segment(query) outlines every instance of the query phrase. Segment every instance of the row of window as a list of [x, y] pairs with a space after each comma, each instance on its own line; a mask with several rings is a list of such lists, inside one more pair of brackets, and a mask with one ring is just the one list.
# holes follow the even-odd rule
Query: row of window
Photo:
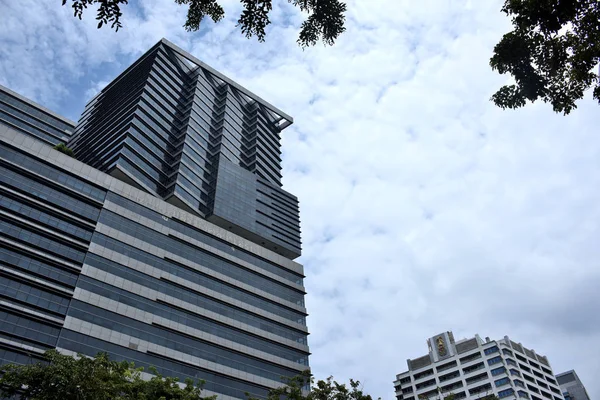
[[496, 387], [500, 387], [505, 385], [510, 384], [510, 379], [507, 377], [497, 380], [494, 382]]
[[20, 130], [28, 135], [36, 137], [38, 139], [54, 145], [62, 142], [61, 136], [56, 136], [52, 135], [45, 131], [25, 121], [20, 118], [16, 117], [14, 112], [7, 112], [0, 109], [0, 120], [2, 123], [10, 126], [14, 129]]
[[271, 184], [264, 183], [260, 180], [257, 182], [261, 185], [257, 188], [257, 192], [263, 195], [262, 200], [266, 201], [277, 206], [275, 208], [281, 210], [281, 218], [286, 218], [289, 223], [295, 224], [299, 209], [297, 198], [291, 196], [290, 194], [279, 188], [275, 187]]
[[4, 276], [0, 276], [0, 297], [12, 300], [24, 304], [55, 314], [63, 316], [66, 314], [69, 303], [69, 298], [65, 296], [60, 296], [48, 291], [43, 290], [28, 284], [20, 282], [16, 280], [10, 279]]
[[[550, 382], [556, 386], [558, 386], [557, 382], [554, 379], [544, 375], [520, 363], [519, 362], [519, 366], [522, 370], [534, 375], [540, 379], [544, 379], [549, 382]], [[540, 385], [553, 391], [557, 393], [560, 393], [558, 389], [554, 387], [550, 387], [544, 382], [537, 380]], [[523, 373], [524, 378], [531, 382], [535, 382], [536, 380], [528, 375]]]
[[[151, 119], [146, 122], [151, 123], [156, 132], [166, 143], [173, 142], [179, 135], [178, 128], [180, 121], [178, 117], [165, 111], [165, 109], [157, 105], [164, 101], [165, 97], [161, 95], [159, 99], [153, 97], [150, 90], [146, 90], [144, 94], [140, 97], [138, 111], [143, 111]], [[150, 79], [146, 87], [150, 87]], [[164, 93], [160, 88], [157, 92]]]
[[491, 391], [492, 387], [490, 383], [485, 383], [487, 384], [480, 385], [480, 386], [469, 389], [469, 394], [472, 395], [479, 394], [479, 393]]
[[458, 381], [451, 384], [445, 385], [447, 386], [442, 386], [441, 389], [442, 393], [448, 393], [453, 391], [464, 386], [462, 381]]
[[300, 231], [298, 223], [298, 210], [295, 216], [289, 215], [290, 210], [285, 210], [283, 206], [277, 205], [270, 202], [272, 204], [266, 204], [260, 200], [260, 192], [258, 192], [257, 205], [257, 212], [258, 212], [268, 219], [262, 221], [280, 229], [278, 232], [294, 242], [298, 242], [301, 240], [300, 235]]
[[209, 185], [203, 183], [190, 168], [189, 168], [184, 164], [179, 164], [179, 173], [180, 174], [176, 175], [177, 179], [177, 185], [182, 186], [198, 201], [201, 203], [208, 205], [209, 201], [209, 197], [208, 193], [212, 190], [207, 186]]
[[484, 362], [479, 362], [479, 363], [471, 365], [471, 366], [463, 368], [463, 374], [467, 375], [481, 369], [485, 368], [485, 366]]
[[456, 371], [438, 377], [440, 383], [449, 380], [453, 379], [460, 376], [460, 371]]
[[92, 231], [90, 228], [86, 229], [78, 225], [69, 222], [64, 219], [49, 214], [15, 199], [0, 194], [0, 208], [6, 209], [18, 214], [20, 216], [46, 226], [67, 235], [89, 242], [92, 235]]
[[[482, 357], [480, 352], [476, 352], [460, 359], [462, 364], [470, 362]], [[483, 368], [483, 363], [478, 363], [467, 367], [463, 368], [463, 373], [468, 374], [477, 370]], [[414, 375], [414, 379], [417, 380], [433, 374], [433, 369], [429, 369]], [[488, 365], [493, 365], [498, 363], [502, 363], [503, 360], [501, 356], [496, 356], [487, 360]], [[484, 350], [485, 355], [493, 354], [499, 352], [497, 345]], [[498, 375], [506, 372], [506, 367], [501, 367], [492, 370], [492, 375]], [[440, 368], [446, 369], [456, 365], [455, 361], [436, 367], [439, 372]], [[457, 371], [440, 377], [440, 381], [449, 379], [459, 372]], [[506, 358], [507, 364], [515, 366], [517, 365], [514, 361], [509, 358]], [[410, 376], [402, 379], [400, 383], [409, 383], [411, 380]], [[519, 370], [511, 369], [511, 374], [520, 376]], [[504, 354], [508, 354], [504, 350], [503, 348]], [[512, 352], [509, 352], [512, 356]]]
[[514, 394], [514, 390], [512, 389], [506, 389], [498, 392], [498, 397], [501, 398], [507, 397], [512, 395]]
[[292, 245], [300, 242], [300, 232], [297, 226], [293, 226], [293, 224], [282, 220], [283, 210], [281, 206], [270, 204], [270, 205], [263, 202], [257, 198], [256, 202], [257, 206], [257, 210], [256, 221], [276, 233]]
[[150, 177], [145, 169], [146, 162], [139, 160], [136, 161], [131, 159], [130, 155], [125, 153], [120, 154], [123, 156], [118, 159], [117, 165], [127, 174], [131, 175], [135, 178], [142, 187], [151, 192], [155, 192], [157, 193], [162, 189], [162, 185]]
[[210, 163], [212, 156], [213, 144], [209, 142], [210, 138], [210, 129], [206, 129], [205, 126], [198, 124], [203, 119], [195, 119], [192, 113], [188, 121], [188, 129], [186, 137], [184, 141], [186, 146], [187, 146], [201, 157], [203, 158], [204, 162], [203, 164]]
[[[198, 159], [198, 155], [186, 144], [184, 147], [184, 151], [181, 155], [180, 164], [175, 168], [179, 168], [179, 172], [184, 172], [193, 179], [195, 186], [207, 193], [212, 191], [213, 187], [209, 184], [212, 177], [209, 172], [211, 166], [205, 162], [203, 163]], [[171, 179], [177, 179], [175, 175]]]
[[248, 270], [229, 261], [224, 260], [202, 249], [155, 231], [104, 209], [98, 221], [104, 224], [152, 245], [182, 257], [190, 261], [211, 269], [237, 280], [247, 283], [276, 296], [284, 298], [295, 303], [303, 294], [286, 285], [282, 282], [272, 280], [253, 271]]
[[499, 363], [502, 363], [502, 358], [501, 356], [497, 356], [487, 360], [489, 366]]
[[419, 390], [423, 388], [431, 386], [436, 384], [436, 380], [435, 379], [432, 379], [416, 384], [416, 389]]
[[[195, 269], [155, 256], [111, 238], [97, 233], [94, 238], [94, 242], [109, 249], [159, 269], [178, 275], [185, 274], [188, 276], [196, 276], [200, 273]], [[270, 289], [272, 293], [288, 301], [297, 303], [302, 301], [303, 294], [285, 287], [272, 285]], [[221, 273], [223, 266], [228, 265], [228, 263], [214, 257], [215, 265], [219, 266]], [[230, 268], [229, 275], [233, 275], [236, 271]], [[249, 279], [243, 280], [242, 278], [242, 282], [250, 283]], [[241, 273], [246, 273], [245, 270], [240, 269]], [[264, 285], [259, 287], [261, 290]], [[200, 264], [206, 266], [206, 264]]]
[[[144, 101], [146, 103], [153, 108], [153, 113], [156, 115], [160, 115], [158, 121], [168, 129], [170, 127], [178, 127], [183, 114], [180, 110], [182, 105], [179, 99], [173, 99], [174, 96], [165, 90], [164, 81], [160, 80], [157, 75], [150, 75], [144, 86], [144, 92], [141, 97]], [[169, 122], [166, 121], [167, 118]]]
[[484, 354], [487, 355], [488, 355], [499, 352], [499, 350], [498, 346], [494, 346], [489, 348], [484, 349]]
[[75, 191], [75, 192], [84, 194], [99, 202], [103, 202], [106, 191], [71, 175], [64, 171], [58, 169], [43, 162], [8, 147], [4, 145], [0, 145], [0, 156], [4, 159], [11, 161], [17, 165], [22, 166], [40, 175], [49, 180], [65, 186]]
[[[114, 151], [118, 150], [125, 137], [125, 133], [132, 121], [133, 114], [137, 109], [139, 99], [142, 92], [142, 86], [138, 84], [136, 88], [130, 87], [126, 95], [107, 92], [89, 108], [83, 114], [78, 125], [77, 136], [71, 143], [80, 161], [92, 166], [102, 168], [107, 167], [108, 159], [114, 155]], [[87, 114], [93, 111], [94, 115], [88, 119]]]
[[17, 172], [0, 165], [0, 182], [5, 185], [13, 188], [26, 195], [39, 201], [50, 203], [55, 207], [73, 214], [95, 222], [98, 217], [100, 211], [98, 207], [77, 199], [66, 193], [47, 186], [26, 176], [19, 172]]
[[139, 145], [144, 147], [146, 151], [152, 154], [151, 160], [154, 159], [158, 159], [168, 164], [170, 163], [170, 154], [167, 143], [157, 139], [154, 135], [150, 135], [149, 129], [141, 118], [135, 119], [134, 120], [129, 128], [129, 134], [126, 140], [130, 143], [137, 142]]
[[155, 179], [161, 182], [165, 182], [171, 170], [170, 166], [164, 162], [164, 159], [151, 153], [143, 146], [138, 142], [139, 138], [132, 135], [128, 135], [124, 142], [124, 148], [120, 153], [125, 154], [125, 148], [129, 148], [141, 157], [144, 163], [144, 170], [148, 171], [153, 170], [158, 171], [152, 175]]
[[[144, 177], [141, 180], [143, 184], [151, 188], [153, 192], [158, 192], [162, 187], [161, 181], [165, 179], [163, 174], [150, 165], [152, 165], [153, 160], [147, 160], [141, 157], [135, 152], [124, 146], [120, 152], [120, 156], [129, 161], [134, 166], [133, 170], [136, 170], [141, 174], [139, 176]], [[127, 171], [131, 173], [132, 169], [128, 168]]]
[[[143, 89], [143, 77], [138, 74], [138, 79], [134, 81], [123, 82], [126, 90], [122, 92], [113, 86], [95, 101], [88, 104], [81, 117], [73, 139], [70, 143], [80, 160], [90, 165], [101, 165], [105, 153], [115, 148], [114, 141], [122, 141], [124, 131], [131, 122], [131, 118]], [[147, 64], [140, 67], [148, 67]]]
[[153, 325], [149, 325], [143, 322], [125, 317], [120, 315], [73, 299], [72, 305], [69, 311], [69, 316], [151, 343], [179, 352], [190, 355], [244, 372], [276, 381], [282, 376], [292, 376], [298, 373], [299, 371], [274, 364], [210, 343], [199, 340]]
[[56, 240], [51, 239], [16, 225], [3, 219], [0, 219], [0, 235], [5, 236], [17, 241], [22, 242], [28, 246], [31, 246], [39, 249], [43, 251], [79, 264], [81, 264], [85, 257], [85, 252], [75, 249], [72, 247]]
[[[45, 136], [54, 137], [54, 144], [63, 141], [60, 139], [68, 135], [64, 131], [51, 124], [41, 121], [25, 112], [22, 108], [10, 105], [1, 100], [4, 96], [0, 93], [0, 120], [2, 120], [4, 115], [10, 115], [17, 118], [25, 124], [28, 128], [28, 130], [36, 134], [42, 132]], [[73, 130], [71, 126], [69, 130]]]
[[16, 249], [0, 248], [0, 262], [11, 267], [54, 282], [69, 287], [74, 287], [76, 283], [78, 275], [76, 273], [68, 272], [50, 264], [27, 256], [17, 251]]
[[180, 381], [190, 378], [196, 381], [200, 379], [205, 381], [204, 389], [241, 399], [246, 397], [246, 392], [254, 397], [267, 398], [268, 388], [249, 382], [205, 370], [177, 360], [171, 359], [153, 353], [143, 353], [127, 348], [106, 342], [92, 337], [64, 329], [58, 342], [59, 347], [78, 353], [94, 357], [98, 352], [106, 352], [112, 360], [134, 362], [136, 367], [148, 368], [154, 366], [160, 374], [167, 376], [178, 377]]
[[[221, 302], [196, 292], [189, 291], [185, 288], [165, 279], [161, 279], [160, 284], [156, 286], [156, 290], [167, 295], [181, 300], [187, 303], [223, 316], [274, 334], [280, 336], [290, 339], [306, 335], [306, 334], [292, 328], [266, 318], [253, 314], [249, 312]], [[145, 287], [153, 286], [151, 280], [143, 274], [139, 274], [140, 280], [127, 280], [130, 282], [134, 282]]]
[[539, 370], [541, 370], [548, 375], [544, 376], [538, 372], [534, 370], [533, 371], [528, 367], [521, 364], [521, 368], [529, 372], [534, 374], [539, 377], [544, 377], [548, 381], [556, 385], [557, 384], [553, 376], [552, 371], [522, 356], [515, 352], [515, 356], [520, 362], [526, 363]]
[[470, 362], [477, 359], [481, 358], [482, 356], [480, 351], [476, 351], [478, 352], [473, 353], [459, 359], [460, 363], [463, 364]]
[[23, 365], [41, 362], [42, 363], [44, 362], [42, 358], [35, 355], [30, 352], [20, 351], [16, 349], [12, 350], [3, 348], [0, 348], [0, 365], [10, 364]]
[[6, 338], [10, 340], [25, 344], [34, 345], [38, 347], [42, 346], [50, 348], [55, 346], [60, 332], [60, 328], [54, 325], [46, 324], [42, 323], [41, 320], [35, 320], [15, 310], [0, 309], [0, 321], [3, 321], [0, 325], [0, 332]]
[[[106, 284], [85, 276], [81, 276], [77, 287], [144, 311], [223, 338], [231, 341], [240, 343], [295, 362], [304, 363], [307, 358], [307, 354], [301, 351], [236, 328], [219, 321], [164, 303], [154, 301], [130, 292]], [[278, 332], [271, 329], [272, 333], [306, 345], [306, 334], [290, 332]], [[262, 329], [269, 328], [263, 325]]]
[[[489, 378], [486, 372], [473, 376], [466, 379], [467, 384], [471, 384]], [[463, 372], [465, 375], [484, 368], [484, 363], [483, 362], [464, 368]], [[461, 375], [459, 371], [455, 371], [453, 372], [439, 377], [439, 381], [440, 383], [447, 380], [453, 379]], [[417, 380], [423, 377], [433, 374], [433, 369], [429, 369], [413, 376]], [[492, 370], [492, 375], [496, 376], [507, 372], [505, 367], [500, 367]], [[417, 389], [429, 386], [435, 384], [435, 379], [417, 384]], [[502, 361], [501, 356], [488, 359], [488, 364], [491, 365], [498, 363]], [[492, 354], [499, 351], [497, 347], [495, 346], [485, 353], [488, 354]], [[406, 377], [401, 380], [401, 383], [410, 383], [410, 377]], [[469, 361], [476, 359], [472, 357]], [[505, 378], [508, 382], [508, 378]], [[496, 385], [502, 385], [502, 383]], [[480, 353], [475, 353], [480, 355]]]
[[173, 230], [175, 230], [227, 253], [260, 268], [262, 268], [277, 275], [285, 278], [299, 285], [303, 285], [303, 280], [301, 275], [280, 267], [273, 263], [252, 254], [238, 247], [236, 247], [222, 240], [200, 231], [180, 221], [170, 218], [169, 223]]
[[0, 90], [0, 100], [5, 103], [10, 105], [16, 109], [23, 110], [32, 116], [46, 123], [51, 126], [58, 127], [63, 130], [71, 132], [73, 130], [73, 126], [70, 124], [65, 122], [60, 119], [50, 115], [36, 107], [33, 106], [9, 94], [4, 91]]
[[[235, 287], [221, 282], [203, 274], [192, 271], [175, 264], [169, 264], [170, 269], [164, 271], [184, 279], [188, 282], [199, 285], [245, 303], [295, 322], [303, 321], [305, 317], [304, 314], [299, 313], [274, 303], [240, 290]], [[133, 268], [124, 268], [118, 264], [93, 254], [88, 254], [86, 263], [99, 269], [121, 277], [128, 280], [145, 286], [158, 291], [164, 291], [161, 286], [170, 286], [165, 282], [138, 271]], [[191, 292], [196, 292], [192, 289], [186, 289]], [[175, 292], [182, 292], [179, 288]]]
[[[480, 374], [469, 377], [464, 381], [469, 385], [482, 380], [488, 379], [488, 374], [485, 372]], [[426, 381], [416, 384], [416, 389], [419, 390], [433, 385], [436, 383], [436, 379], [431, 379]], [[457, 377], [461, 374], [457, 370], [456, 372], [446, 375], [447, 379], [442, 379], [442, 377], [439, 378], [440, 383], [446, 380], [449, 380]], [[496, 381], [496, 386], [501, 386], [509, 382], [509, 378], [504, 378]], [[492, 375], [498, 375], [501, 373], [505, 372], [505, 368], [499, 368], [492, 371]], [[412, 392], [412, 387], [408, 387], [403, 390], [404, 393]], [[461, 387], [463, 382], [458, 382], [448, 386], [458, 385], [460, 385], [456, 387]]]
[[[483, 373], [466, 379], [467, 384], [471, 384], [481, 380], [487, 379], [487, 373]], [[546, 383], [533, 379], [524, 374], [524, 377], [534, 383], [560, 394], [558, 390], [545, 384]], [[460, 359], [462, 363], [469, 362], [481, 357], [481, 353], [477, 352]], [[463, 373], [467, 374], [483, 367], [483, 362], [463, 369]], [[510, 384], [510, 379], [506, 377], [494, 381], [495, 386], [499, 387]], [[504, 366], [490, 370], [493, 376], [501, 375], [508, 372]], [[458, 377], [458, 370], [452, 373], [440, 376], [440, 382]], [[513, 389], [507, 389], [499, 392], [497, 397], [502, 398], [515, 394]], [[418, 384], [416, 389], [420, 389], [435, 384], [435, 379]], [[502, 357], [496, 356], [488, 360], [488, 365], [493, 365], [502, 362]], [[529, 389], [541, 394], [548, 399], [552, 399], [551, 395], [543, 391], [538, 391], [535, 387], [528, 385]], [[484, 350], [485, 355], [489, 355], [500, 351], [496, 345], [495, 346]], [[433, 373], [433, 369], [430, 369], [414, 376], [416, 380]], [[400, 379], [401, 385], [406, 384], [411, 382], [411, 376]], [[514, 382], [516, 386], [526, 388], [524, 382], [517, 379]], [[525, 391], [519, 391], [518, 396], [522, 398], [530, 398]], [[520, 372], [515, 369], [510, 369], [510, 374], [516, 376], [521, 376]], [[471, 394], [481, 391], [479, 390], [488, 384], [470, 390]], [[504, 355], [512, 356], [513, 354], [510, 350], [504, 349], [502, 351]], [[403, 388], [402, 393], [412, 393], [412, 387]], [[512, 359], [506, 358], [507, 364], [515, 366], [517, 365]], [[541, 374], [537, 373], [536, 376], [543, 377]], [[532, 371], [525, 367], [525, 370]], [[521, 365], [522, 369], [525, 366]]]
[[470, 377], [465, 380], [467, 384], [468, 385], [483, 380], [488, 379], [488, 375], [487, 372], [483, 372], [483, 373]]
[[209, 210], [208, 205], [202, 200], [198, 197], [190, 193], [190, 188], [180, 183], [184, 183], [184, 179], [180, 176], [179, 184], [173, 186], [172, 190], [174, 194], [180, 198], [183, 202], [193, 209], [198, 210], [202, 213], [208, 214]]

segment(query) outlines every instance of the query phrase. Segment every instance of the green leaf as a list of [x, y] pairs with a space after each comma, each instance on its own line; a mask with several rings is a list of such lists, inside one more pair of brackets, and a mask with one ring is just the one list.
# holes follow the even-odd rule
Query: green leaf
[[186, 388], [181, 388], [175, 378], [164, 378], [158, 374], [148, 381], [143, 380], [140, 375], [141, 368], [135, 369], [134, 363], [111, 361], [106, 353], [100, 353], [93, 358], [82, 356], [74, 357], [63, 355], [54, 350], [50, 350], [44, 354], [44, 362], [26, 365], [16, 365], [8, 364], [2, 366], [4, 373], [0, 378], [0, 398], [10, 397], [22, 392], [23, 398], [34, 398], [39, 400], [62, 399], [73, 399], [100, 400], [113, 399], [128, 400], [157, 399], [162, 398], [176, 400], [201, 400], [202, 385], [190, 383]]
[[[500, 88], [490, 99], [498, 106], [504, 108], [518, 108], [539, 100], [549, 103], [557, 113], [569, 114], [576, 106], [577, 101], [584, 97], [587, 90], [600, 83], [600, 76], [595, 72], [600, 59], [600, 2], [596, 0], [547, 0], [543, 1], [525, 0], [506, 0], [502, 9], [512, 20], [514, 30], [504, 35], [500, 42], [494, 47], [494, 54], [490, 60], [490, 67], [502, 74], [509, 73], [516, 83]], [[600, 102], [600, 94], [594, 88], [593, 96]]]
[[[320, 41], [326, 45], [333, 45], [338, 38], [345, 30], [345, 20], [346, 4], [338, 0], [288, 0], [302, 12], [307, 14], [306, 20], [301, 24], [299, 37], [297, 43], [303, 48], [314, 45]], [[243, 10], [238, 20], [238, 26], [247, 38], [256, 37], [260, 42], [265, 41], [267, 28], [270, 23], [269, 15], [272, 10], [272, 0], [242, 0]], [[128, 4], [128, 0], [71, 0], [75, 16], [82, 20], [83, 11], [89, 6], [97, 6], [98, 28], [109, 24], [116, 32], [122, 27], [121, 20], [122, 15], [121, 6]], [[188, 6], [187, 18], [183, 26], [188, 31], [192, 32], [200, 30], [200, 24], [207, 15], [216, 23], [224, 18], [224, 10], [217, 0], [174, 0], [176, 4]], [[62, 0], [63, 7], [68, 0]]]

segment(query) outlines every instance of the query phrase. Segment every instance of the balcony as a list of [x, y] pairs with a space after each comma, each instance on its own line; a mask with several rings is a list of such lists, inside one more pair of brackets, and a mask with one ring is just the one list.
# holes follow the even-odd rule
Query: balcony
[[460, 382], [461, 384], [462, 382], [462, 377], [459, 373], [459, 375], [454, 377], [454, 378], [443, 381], [440, 381], [440, 386], [442, 386], [443, 384], [444, 387], [449, 385], [453, 385]]
[[484, 380], [486, 380], [489, 378], [487, 372], [483, 373], [466, 379], [466, 383], [468, 387], [473, 385]]
[[492, 387], [490, 383], [486, 383], [486, 384], [479, 386], [474, 387], [470, 389], [469, 390], [469, 394], [472, 395], [480, 393], [484, 393], [489, 391], [493, 388]]
[[478, 351], [474, 353], [463, 357], [459, 359], [461, 365], [467, 364], [473, 361], [478, 360], [482, 358], [481, 352], [479, 351]]
[[422, 379], [433, 375], [434, 374], [433, 369], [428, 369], [430, 370], [423, 371], [413, 375], [413, 380], [414, 378], [415, 382]]
[[476, 364], [477, 364], [480, 362], [484, 362], [486, 361], [481, 358], [483, 357], [477, 357], [479, 358], [474, 358], [461, 364], [462, 369], [464, 370], [464, 369]]
[[436, 367], [436, 371], [439, 373], [446, 370], [456, 367], [457, 367], [457, 363], [456, 361], [452, 361], [450, 362]]
[[519, 398], [523, 398], [528, 399], [529, 397], [528, 393], [524, 391], [518, 391], [518, 396]]
[[553, 400], [553, 399], [552, 395], [544, 391], [541, 391], [542, 396], [551, 400]]
[[436, 381], [435, 379], [431, 379], [427, 381], [425, 381], [415, 385], [416, 390], [418, 391], [436, 385]]
[[463, 368], [463, 374], [465, 375], [469, 375], [476, 371], [478, 371], [482, 369], [485, 369], [485, 365], [481, 360], [480, 362], [472, 365], [468, 367]]
[[458, 382], [451, 383], [440, 388], [441, 389], [441, 393], [451, 393], [458, 389], [462, 388], [464, 385], [462, 381], [456, 381]]
[[460, 371], [457, 370], [452, 372], [438, 377], [439, 382], [441, 383], [445, 382], [450, 381], [458, 377], [460, 377]]
[[403, 389], [401, 389], [401, 391], [403, 395], [406, 394], [410, 394], [414, 392], [412, 391], [414, 391], [412, 386], [408, 386], [410, 387], [407, 387]]

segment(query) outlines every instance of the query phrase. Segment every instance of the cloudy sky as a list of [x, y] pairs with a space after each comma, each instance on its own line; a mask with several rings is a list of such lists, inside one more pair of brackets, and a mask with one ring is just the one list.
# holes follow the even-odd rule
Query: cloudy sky
[[457, 339], [475, 335], [510, 338], [548, 356], [556, 373], [575, 368], [593, 398], [600, 398], [600, 267], [598, 242], [600, 238], [600, 107], [588, 96], [569, 117], [554, 114], [547, 104], [535, 104], [518, 111], [501, 111], [488, 101], [492, 93], [508, 79], [490, 70], [488, 63], [494, 45], [511, 26], [500, 10], [502, 0], [348, 0], [347, 31], [333, 48], [319, 46], [303, 51], [294, 44], [302, 16], [284, 1], [277, 1], [265, 44], [245, 39], [234, 26], [240, 9], [238, 0], [223, 0], [228, 17], [219, 24], [206, 21], [197, 35], [182, 30], [186, 11], [170, 0], [129, 1], [121, 31], [97, 30], [92, 11], [79, 22], [59, 0], [0, 0], [0, 83], [76, 121], [85, 101], [163, 36], [295, 117], [295, 123], [284, 132], [284, 187], [301, 199], [304, 254], [300, 260], [306, 266], [312, 368], [317, 377], [355, 378], [364, 383], [366, 392], [392, 400], [394, 375], [406, 370], [406, 359], [426, 354], [426, 338], [451, 329]]

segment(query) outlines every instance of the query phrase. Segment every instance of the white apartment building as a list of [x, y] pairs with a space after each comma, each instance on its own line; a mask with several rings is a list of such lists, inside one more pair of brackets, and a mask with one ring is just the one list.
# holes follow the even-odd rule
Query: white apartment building
[[398, 374], [394, 383], [397, 400], [443, 399], [453, 394], [455, 399], [480, 399], [492, 394], [501, 399], [510, 400], [520, 398], [534, 400], [564, 400], [547, 357], [538, 354], [511, 340], [506, 336], [502, 339], [493, 341], [488, 338], [483, 340], [476, 334], [474, 338], [455, 341], [453, 332], [444, 332], [428, 339], [429, 354], [418, 358], [407, 360], [408, 371]]

